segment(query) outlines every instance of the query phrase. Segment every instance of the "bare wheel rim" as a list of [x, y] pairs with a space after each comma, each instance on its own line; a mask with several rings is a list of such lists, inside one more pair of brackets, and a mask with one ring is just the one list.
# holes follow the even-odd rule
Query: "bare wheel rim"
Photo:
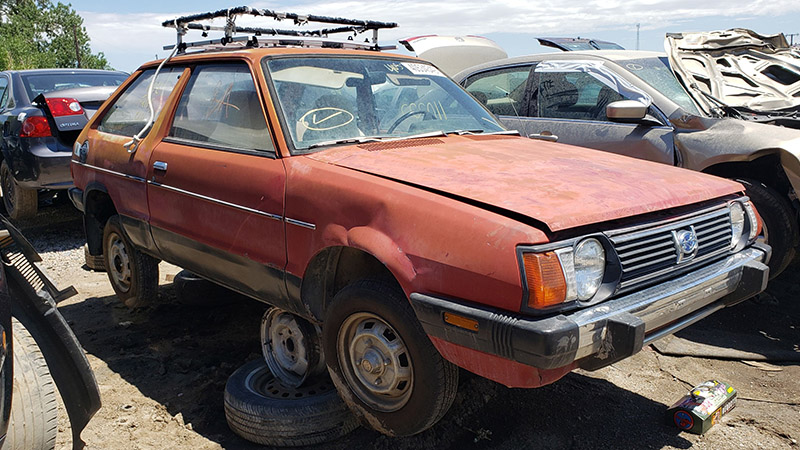
[[408, 348], [398, 333], [382, 318], [374, 314], [366, 312], [351, 314], [343, 323], [337, 337], [337, 348], [338, 358], [345, 378], [352, 391], [366, 404], [377, 411], [392, 412], [401, 409], [408, 401], [413, 391], [413, 367]]
[[121, 236], [115, 232], [111, 232], [108, 238], [108, 251], [109, 271], [116, 286], [123, 292], [128, 292], [131, 287], [131, 263], [127, 248]]
[[250, 373], [245, 380], [245, 386], [248, 391], [265, 398], [282, 399], [300, 399], [320, 395], [334, 390], [334, 386], [327, 377], [316, 377], [301, 387], [297, 387], [289, 386], [283, 383], [270, 372], [267, 367], [263, 367]]
[[281, 310], [277, 308], [272, 308], [266, 312], [262, 319], [261, 330], [262, 353], [271, 372], [286, 385], [296, 387], [302, 385], [307, 378], [322, 372], [324, 368], [319, 351], [320, 347], [317, 334], [312, 326], [293, 314]]

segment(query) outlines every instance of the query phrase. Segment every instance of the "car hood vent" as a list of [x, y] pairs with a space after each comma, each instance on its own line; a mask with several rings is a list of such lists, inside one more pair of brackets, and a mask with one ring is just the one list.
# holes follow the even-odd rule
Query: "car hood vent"
[[441, 140], [433, 138], [421, 138], [417, 139], [401, 140], [380, 142], [358, 145], [359, 148], [369, 151], [376, 151], [423, 146], [442, 144], [445, 142]]

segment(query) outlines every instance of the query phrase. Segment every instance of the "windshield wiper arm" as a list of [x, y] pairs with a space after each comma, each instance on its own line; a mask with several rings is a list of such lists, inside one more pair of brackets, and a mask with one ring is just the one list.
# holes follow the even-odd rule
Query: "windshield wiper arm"
[[354, 137], [342, 139], [324, 141], [316, 143], [309, 145], [308, 149], [311, 149], [326, 146], [341, 144], [351, 144], [373, 142], [378, 142], [383, 140], [385, 138], [382, 136], [366, 136], [362, 137]]
[[466, 135], [520, 135], [519, 131], [515, 130], [504, 130], [492, 132], [486, 132], [481, 129], [475, 129], [471, 130], [458, 130], [448, 131], [447, 134]]
[[694, 82], [691, 86], [694, 89], [716, 104], [718, 110], [729, 117], [742, 118], [742, 114], [736, 109], [728, 105], [719, 99], [708, 93], [699, 88]]
[[442, 136], [443, 137], [447, 135], [444, 131], [438, 130], [436, 131], [428, 132], [414, 135], [397, 137], [397, 136], [386, 135], [364, 136], [354, 137], [335, 140], [323, 141], [309, 145], [308, 149], [312, 149], [320, 147], [341, 144], [356, 144], [372, 142], [390, 142], [421, 138]]

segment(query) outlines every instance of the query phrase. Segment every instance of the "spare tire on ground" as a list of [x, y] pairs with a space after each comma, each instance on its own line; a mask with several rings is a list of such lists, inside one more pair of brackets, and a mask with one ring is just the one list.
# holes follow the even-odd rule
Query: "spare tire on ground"
[[263, 360], [256, 360], [246, 364], [233, 373], [228, 380], [225, 391], [224, 404], [227, 421], [231, 429], [246, 440], [268, 446], [299, 446], [317, 444], [341, 437], [358, 427], [358, 422], [340, 398], [327, 373], [305, 381], [300, 388], [287, 387], [273, 376]]

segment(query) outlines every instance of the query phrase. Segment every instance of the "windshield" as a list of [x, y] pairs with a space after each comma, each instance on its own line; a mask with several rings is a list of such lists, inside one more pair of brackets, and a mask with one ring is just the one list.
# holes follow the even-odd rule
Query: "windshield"
[[663, 95], [673, 101], [686, 111], [696, 115], [700, 115], [698, 108], [692, 99], [675, 76], [670, 67], [666, 56], [662, 57], [658, 57], [626, 60], [618, 63], [651, 86]]
[[41, 94], [68, 89], [105, 86], [111, 86], [115, 87], [121, 85], [128, 77], [125, 73], [109, 72], [107, 73], [60, 73], [40, 74], [20, 75], [30, 100]]
[[411, 137], [425, 133], [442, 131], [497, 132], [505, 130], [488, 111], [460, 87], [431, 65], [421, 62], [383, 58], [329, 57], [292, 57], [266, 60], [265, 65], [270, 75], [284, 124], [297, 152], [304, 153], [317, 147], [330, 144], [371, 140]]
[[592, 41], [593, 43], [598, 49], [603, 50], [625, 50], [623, 47], [617, 44], [611, 42], [601, 41]]

